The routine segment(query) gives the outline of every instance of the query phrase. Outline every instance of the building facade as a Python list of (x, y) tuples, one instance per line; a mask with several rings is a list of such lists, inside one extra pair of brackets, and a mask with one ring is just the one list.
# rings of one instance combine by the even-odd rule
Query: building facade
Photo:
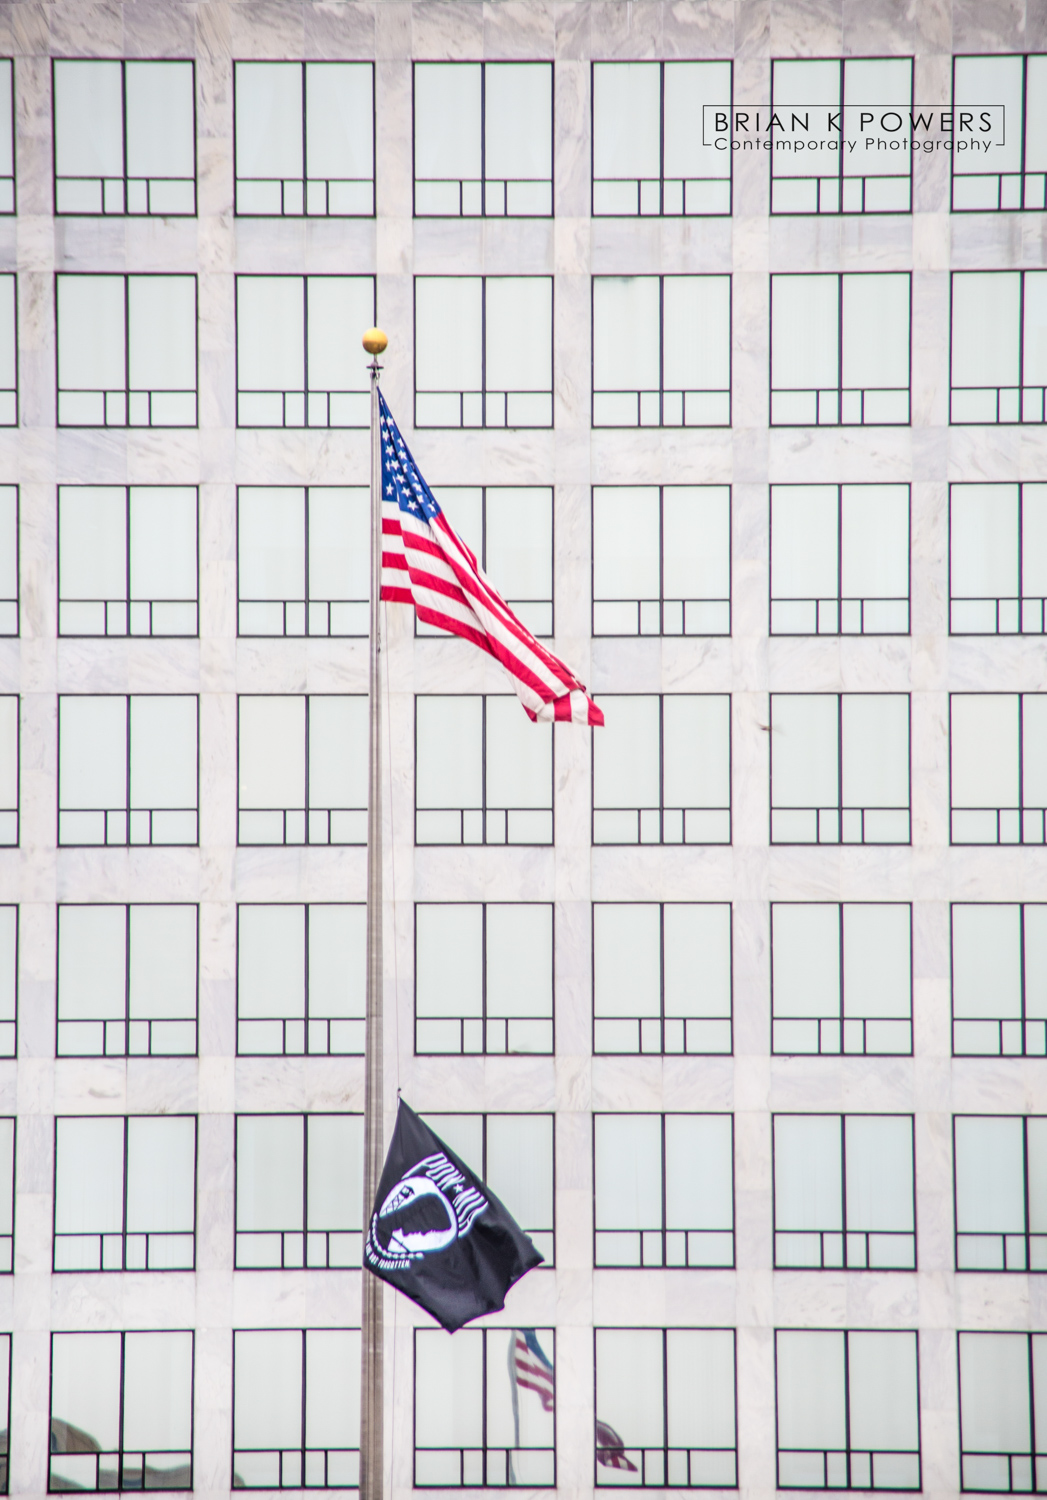
[(636, 3), (34, 3), (0, 9), (0, 1380), (8, 1490), (352, 1488), (357, 1483), (366, 785), (368, 403), (364, 327), (388, 331), (382, 388), (426, 479), (522, 619), (575, 668), (607, 715), (604, 729), (531, 725), (492, 661), (388, 606), (383, 656), (386, 822), (386, 1133), (401, 1093), (502, 1197), (547, 1257), (495, 1316), (450, 1338), (402, 1297), (385, 1294), (389, 1493), (467, 1487), (866, 1490), (1029, 1492), (1047, 1488), (1047, 411), (1047, 14), (1039, 4)]

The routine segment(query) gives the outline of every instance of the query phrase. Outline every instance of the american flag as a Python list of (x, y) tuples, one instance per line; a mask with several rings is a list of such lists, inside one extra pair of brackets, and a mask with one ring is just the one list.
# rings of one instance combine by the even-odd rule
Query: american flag
[(596, 1457), (597, 1463), (604, 1466), (638, 1473), (637, 1466), (630, 1461), (626, 1455), (622, 1439), (611, 1425), (596, 1419)]
[(603, 726), (604, 716), (569, 668), (530, 633), (488, 581), (474, 554), (456, 534), (420, 472), (398, 429), (384, 397), (379, 392), (382, 484), (382, 600), (413, 604), (420, 619), (462, 637), (497, 659), (508, 672), (520, 701), (531, 719)]
[(523, 1388), (534, 1392), (539, 1396), (544, 1412), (554, 1411), (555, 1382), (554, 1367), (540, 1346), (535, 1329), (513, 1329), (513, 1345), (510, 1372), (514, 1388)]

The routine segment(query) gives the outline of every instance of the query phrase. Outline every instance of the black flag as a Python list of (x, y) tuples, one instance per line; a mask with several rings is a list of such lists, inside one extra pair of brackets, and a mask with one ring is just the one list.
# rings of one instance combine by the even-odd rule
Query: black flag
[(395, 1286), (430, 1313), (450, 1333), (479, 1316), (502, 1309), (509, 1287), (544, 1259), (498, 1199), (401, 1099), (395, 1126), (365, 1241), (364, 1265), (377, 1276)]

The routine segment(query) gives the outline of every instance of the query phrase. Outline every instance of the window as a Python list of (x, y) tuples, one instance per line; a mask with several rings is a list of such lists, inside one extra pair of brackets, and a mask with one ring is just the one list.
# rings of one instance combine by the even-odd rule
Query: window
[(0, 1424), (0, 1493), (7, 1494), (9, 1489), (9, 1440), (11, 1411), (10, 1394), (11, 1354), (11, 1334), (0, 1334)]
[(958, 1271), (1047, 1272), (1047, 1116), (988, 1116), (958, 1115), (954, 1117), (954, 1156), (956, 1211), (956, 1266)]
[(196, 1116), (165, 1115), (120, 1117), (56, 1117), (54, 1272), (194, 1270), (195, 1236)]
[(593, 965), (594, 1053), (729, 1055), (732, 1050), (732, 920), (730, 904), (639, 903), (593, 903)]
[(310, 486), (281, 487), (240, 487), (238, 493), (238, 633), (243, 636), (367, 636), (369, 625), (370, 518), (368, 489), (361, 487)]
[(51, 1359), (49, 1491), (188, 1490), (193, 1487), (194, 1334), (190, 1330), (125, 1332), (55, 1333), (51, 1335)]
[[(15, 1155), (16, 1121), (11, 1117), (0, 1117), (0, 1273), (13, 1273), (13, 1236), (15, 1201)], [(4, 1382), (6, 1378), (7, 1360), (0, 1344), (0, 1421), (7, 1412)], [(6, 1461), (6, 1451), (0, 1441), (0, 1489), (5, 1488), (3, 1471)]]
[(237, 1269), (358, 1268), (361, 1262), (361, 1224), (363, 1185), (363, 1116), (347, 1114), (238, 1115), (236, 1125), (236, 1206), (235, 1265)]
[(953, 1056), (1047, 1056), (1047, 906), (1035, 904), (956, 904), (951, 907)]
[(357, 1487), (359, 1483), (360, 1345), (359, 1329), (326, 1329), (238, 1330), (234, 1332), (234, 1371), (232, 1485), (234, 1489), (327, 1488)]
[(15, 485), (0, 485), (0, 636), (17, 636), (19, 632), (19, 487)]
[(593, 357), (593, 427), (698, 427), (731, 425), (731, 279), (729, 275), (671, 275), (667, 276), (596, 276), (592, 277)]
[(593, 740), (593, 843), (598, 844), (726, 844), (731, 842), (731, 767), (730, 696), (725, 694), (602, 695), (607, 726)]
[(53, 60), (55, 213), (61, 215), (147, 215), (167, 217), (196, 214), (196, 128), (194, 63), (190, 60)]
[(1017, 271), (952, 272), (951, 376), (950, 423), (957, 424), (1044, 423), (1044, 389), (1047, 384), (1047, 272)]
[[(555, 1334), (551, 1328), (523, 1329), (494, 1328), (462, 1329), (452, 1336), (440, 1329), (414, 1329), (414, 1486), (420, 1488), (524, 1486), (549, 1489), (556, 1483), (554, 1366)], [(541, 1369), (541, 1375), (517, 1374), (519, 1367)]]
[(544, 428), (553, 427), (553, 278), (544, 276), (416, 276), (415, 283), (415, 426), (458, 428)]
[(907, 634), (910, 628), (910, 487), (905, 484), (845, 484), (837, 485), (771, 485), (771, 524), (770, 609), (772, 635)]
[(655, 1114), (594, 1113), (594, 1265), (649, 1267), (733, 1267), (734, 1254), (733, 1117), (729, 1114)]
[(545, 62), (415, 62), (414, 67), (414, 215), (418, 217), (551, 217), (553, 212), (553, 64)]
[(16, 278), (15, 274), (2, 274), (0, 278), (0, 426), (18, 426), (17, 366), (18, 360), (17, 333), (17, 301)]
[[(911, 212), (912, 153), (909, 148), (912, 131), (903, 125), (913, 105), (913, 58), (901, 57), (772, 61), (772, 106), (784, 123), (781, 132), (771, 127), (771, 212), (776, 214), (903, 213)], [(894, 113), (884, 114), (879, 139), (893, 128), (899, 132), (898, 150), (888, 151), (867, 136), (869, 116), (863, 126), (861, 108), (876, 110), (877, 116), (893, 105)]]
[(771, 426), (906, 425), (910, 423), (910, 324), (911, 278), (908, 273), (776, 274), (771, 277)]
[(435, 1133), (470, 1167), (503, 1203), (551, 1267), (555, 1262), (554, 1235), (554, 1116), (550, 1114), (437, 1114), (426, 1111), (424, 1118)]
[(916, 1270), (914, 1129), (912, 1115), (777, 1114), (773, 1116), (775, 1269)]
[(1047, 694), (951, 694), (950, 699), (951, 787), (951, 841), (955, 844), (1043, 844), (1045, 809), (1047, 805)]
[(910, 839), (910, 706), (907, 694), (771, 694), (771, 843), (908, 843)]
[(1045, 1419), (1044, 1398), (1047, 1387), (1047, 1335), (1021, 1332), (958, 1332), (957, 1337), (959, 1372), (961, 1490), (1012, 1493), (1040, 1491), (1045, 1487), (1045, 1459), (1042, 1452)]
[[(56, 276), (57, 361), (57, 425), (87, 427), (195, 427), (197, 423), (197, 283), (194, 275), (61, 273)], [(0, 364), (0, 388), (4, 383)]]
[(921, 1479), (917, 1334), (907, 1331), (779, 1329), (775, 1333), (778, 1488), (787, 1489), (920, 1490)]
[(191, 695), (59, 695), (59, 726), (58, 841), (60, 845), (197, 844), (198, 834), (198, 698)]
[(731, 492), (729, 486), (594, 486), (593, 491), (593, 635), (729, 635), (731, 627), (730, 598), (731, 562)]
[(366, 361), (358, 357), (359, 330), (375, 322), (375, 278), (371, 276), (299, 276), (237, 275), (236, 280), (237, 372), (237, 425), (241, 427), (334, 428), (368, 427), (370, 410)]
[(1004, 106), (1004, 140), (994, 140), (991, 156), (972, 150), (952, 153), (952, 211), (1017, 210), (1043, 210), (1047, 205), (1047, 120), (1044, 103), (1047, 86), (1047, 57), (1040, 55), (1007, 55), (1003, 56), (956, 56), (953, 60), (953, 109), (959, 112), (965, 105), (979, 110), (990, 104)]
[[(471, 548), (500, 593), (527, 628), (540, 638), (553, 636), (553, 549), (554, 517), (552, 488), (541, 486), (487, 487), (439, 487), (436, 491), (437, 498), (459, 536)], [(445, 636), (445, 631), (416, 619), (417, 636)]]
[(737, 1469), (735, 1333), (733, 1329), (596, 1328), (595, 1335), (595, 1399), (596, 1421), (595, 1481), (598, 1486), (736, 1488)]
[(596, 62), (592, 63), (593, 130), (593, 216), (727, 215), (731, 213), (731, 155), (705, 143), (705, 110), (714, 106), (729, 111), (732, 100), (732, 65), (731, 61), (664, 62)]
[(415, 1054), (553, 1054), (554, 918), (552, 904), (508, 903), (437, 904), (420, 902), (415, 908)]
[(367, 697), (317, 694), (295, 696), (240, 696), (239, 701), (239, 817), (238, 840), (240, 844), (366, 844), (367, 770)]
[(958, 484), (950, 486), (950, 634), (1044, 634), (1047, 591), (1047, 485), (1037, 483), (1013, 484)]
[(19, 942), (18, 941), (19, 925), (18, 907), (14, 905), (0, 906), (0, 1057), (16, 1057)]
[(58, 554), (59, 634), (87, 636), (196, 636), (198, 632), (198, 492), (195, 486), (63, 486), (58, 486)]
[(234, 62), (236, 215), (353, 217), (374, 215), (374, 65), (369, 62)]
[(197, 1051), (198, 979), (198, 907), (194, 905), (60, 905), (58, 909), (57, 1056), (192, 1056)]
[(19, 840), (19, 697), (13, 695), (0, 695), (0, 846), (16, 846)]
[(240, 905), (238, 911), (237, 982), (237, 1051), (239, 1055), (362, 1055), (364, 1051), (366, 911), (364, 905)]
[(909, 904), (833, 903), (776, 903), (771, 904), (771, 935), (772, 1053), (790, 1055), (912, 1055), (912, 908)]
[[(15, 193), (15, 118), (12, 59), (0, 59), (0, 213), (11, 214), (16, 212)], [(3, 1361), (0, 1353), (0, 1368)]]
[(529, 721), (514, 695), (416, 695), (415, 794), (415, 844), (553, 844), (553, 725)]

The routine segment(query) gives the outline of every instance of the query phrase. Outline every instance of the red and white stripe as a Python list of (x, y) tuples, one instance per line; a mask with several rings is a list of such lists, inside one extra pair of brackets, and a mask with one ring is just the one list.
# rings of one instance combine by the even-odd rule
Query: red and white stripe
[(524, 1333), (514, 1329), (514, 1363), (515, 1377), (518, 1387), (532, 1391), (539, 1396), (544, 1411), (553, 1412), (555, 1405), (554, 1370), (540, 1361), (528, 1346)]

